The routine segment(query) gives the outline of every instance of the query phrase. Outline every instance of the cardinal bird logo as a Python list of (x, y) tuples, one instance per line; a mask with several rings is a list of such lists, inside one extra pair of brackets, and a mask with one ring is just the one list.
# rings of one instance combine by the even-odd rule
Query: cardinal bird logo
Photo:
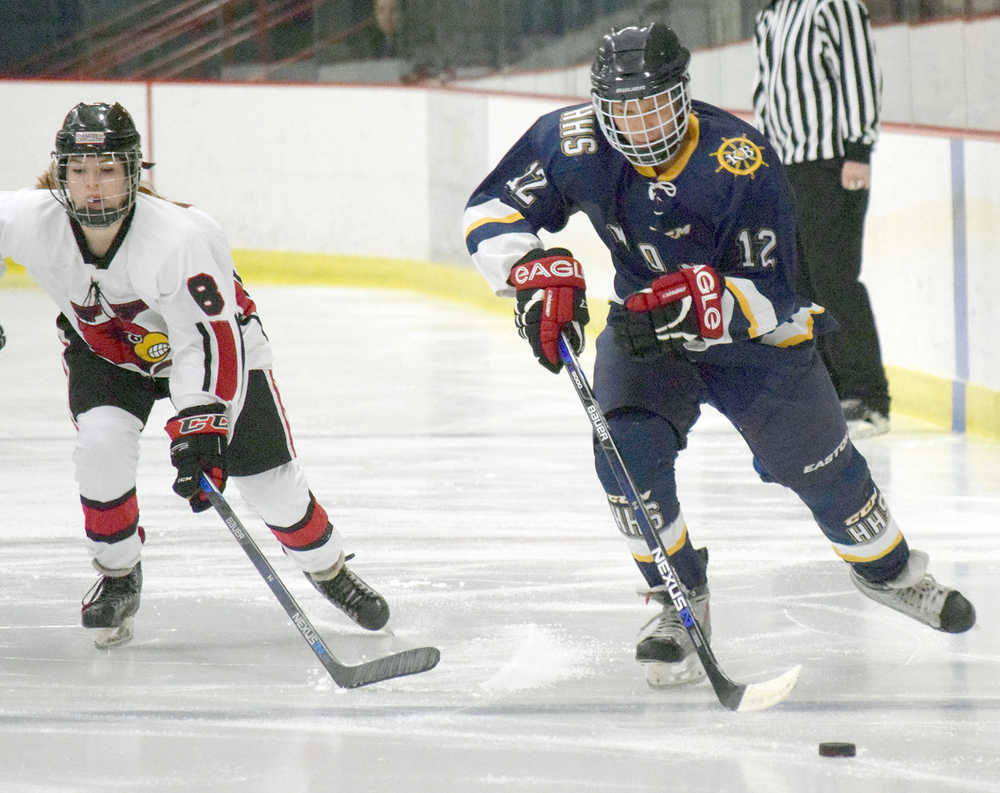
[(136, 300), (121, 304), (114, 304), (106, 301), (95, 284), (92, 288), (86, 305), (71, 304), (78, 321), (77, 325), (83, 338), (96, 354), (115, 364), (131, 364), (148, 373), (154, 375), (169, 363), (170, 346), (167, 336), (157, 331), (150, 331), (133, 320), (149, 307), (143, 300)]

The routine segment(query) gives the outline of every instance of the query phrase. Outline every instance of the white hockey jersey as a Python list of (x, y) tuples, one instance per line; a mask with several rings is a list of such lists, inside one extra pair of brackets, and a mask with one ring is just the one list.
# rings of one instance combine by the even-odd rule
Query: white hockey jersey
[(219, 225), (204, 212), (139, 193), (131, 223), (117, 250), (113, 247), (103, 259), (86, 262), (66, 211), (46, 189), (0, 192), (0, 259), (8, 258), (25, 267), (29, 275), (49, 293), (66, 319), (96, 354), (118, 366), (154, 377), (168, 377), (171, 399), (177, 410), (219, 401), (239, 411), (249, 369), (271, 367), (272, 355), (251, 301), (237, 278), (227, 241)]

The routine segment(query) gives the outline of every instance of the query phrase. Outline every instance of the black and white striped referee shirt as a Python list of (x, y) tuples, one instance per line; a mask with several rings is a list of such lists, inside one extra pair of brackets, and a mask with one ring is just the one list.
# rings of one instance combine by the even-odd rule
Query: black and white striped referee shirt
[(876, 63), (867, 9), (860, 0), (774, 0), (757, 15), (755, 38), (758, 64), (753, 97), (755, 125), (769, 138), (785, 164), (844, 157), (866, 163), (878, 135), (881, 99), (881, 77)]

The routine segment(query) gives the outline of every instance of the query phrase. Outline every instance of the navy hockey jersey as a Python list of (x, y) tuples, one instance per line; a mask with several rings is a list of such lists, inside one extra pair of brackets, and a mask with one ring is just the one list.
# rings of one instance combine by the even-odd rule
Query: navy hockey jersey
[(536, 233), (541, 229), (557, 233), (573, 213), (583, 211), (612, 255), (617, 301), (650, 284), (658, 275), (677, 271), (682, 264), (711, 264), (725, 280), (723, 307), (726, 331), (719, 340), (696, 340), (684, 346), (696, 353), (713, 346), (749, 340), (786, 348), (809, 340), (825, 323), (824, 309), (795, 295), (797, 244), (793, 199), (778, 156), (756, 129), (718, 108), (695, 100), (687, 135), (669, 170), (658, 177), (653, 169), (633, 166), (606, 142), (597, 124), (591, 104), (571, 106), (543, 115), (517, 142), (471, 196), (464, 215), (465, 240), (475, 264), (499, 296), (515, 294), (507, 280), (511, 266), (528, 251), (543, 246)]

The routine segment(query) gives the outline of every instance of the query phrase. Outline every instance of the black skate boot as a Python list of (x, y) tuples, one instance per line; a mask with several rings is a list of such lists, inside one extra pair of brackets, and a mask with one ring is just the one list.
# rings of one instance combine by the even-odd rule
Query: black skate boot
[[(662, 604), (661, 612), (644, 625), (639, 634), (635, 657), (643, 666), (647, 683), (654, 688), (664, 688), (696, 682), (705, 677), (705, 672), (689, 635), (665, 589), (661, 586), (646, 592), (647, 597)], [(688, 591), (687, 599), (707, 641), (711, 639), (711, 624), (709, 608), (709, 590), (707, 584)]]
[(137, 562), (135, 566), (124, 575), (116, 576), (105, 574), (87, 591), (82, 601), (81, 620), (83, 627), (97, 630), (94, 643), (98, 648), (103, 649), (124, 644), (132, 639), (134, 616), (139, 609), (142, 583), (141, 562)]
[(888, 409), (876, 408), (867, 404), (860, 399), (851, 398), (841, 400), (841, 405), (851, 441), (888, 433), (890, 429), (890, 422)]
[[(637, 642), (635, 658), (642, 664), (647, 682), (652, 688), (666, 688), (696, 682), (704, 678), (706, 674), (691, 639), (666, 590), (664, 585), (640, 591), (647, 601), (654, 600), (662, 605), (661, 612), (648, 621), (640, 630)], [(709, 606), (709, 588), (706, 584), (686, 591), (687, 598), (694, 616), (701, 628), (706, 640), (711, 639), (711, 620)], [(696, 550), (706, 567), (708, 560), (707, 548), (700, 548)]]
[(860, 592), (873, 600), (896, 610), (937, 630), (950, 633), (960, 633), (968, 630), (975, 624), (976, 616), (974, 606), (958, 591), (938, 583), (930, 573), (926, 572), (929, 560), (928, 553), (911, 549), (906, 568), (895, 578), (887, 582), (873, 583), (866, 580), (852, 567), (850, 572), (852, 581)]
[(346, 566), (345, 562), (354, 556), (341, 557), (339, 561), (325, 572), (305, 573), (316, 589), (360, 626), (372, 631), (381, 629), (389, 620), (389, 607), (382, 597)]

